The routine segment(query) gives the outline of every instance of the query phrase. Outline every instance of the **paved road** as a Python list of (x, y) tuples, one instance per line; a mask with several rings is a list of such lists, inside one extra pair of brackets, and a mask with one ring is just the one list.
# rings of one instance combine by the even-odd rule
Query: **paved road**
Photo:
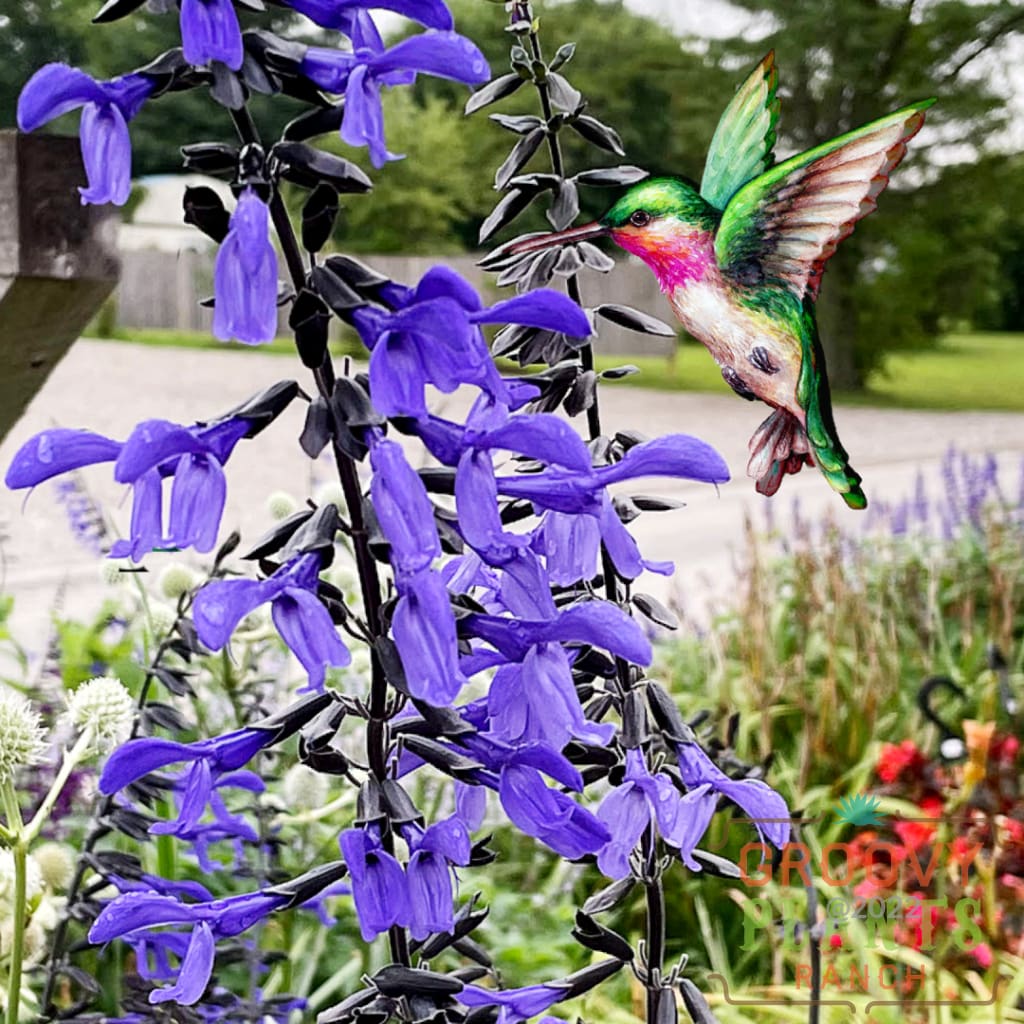
[[(75, 345), (0, 448), (0, 464), (5, 470), (18, 446), (34, 433), (51, 425), (85, 427), (122, 439), (140, 419), (159, 416), (186, 422), (213, 417), (277, 379), (304, 371), (288, 358), (253, 352), (176, 350), (83, 340)], [(647, 557), (674, 559), (680, 567), (673, 585), (650, 576), (641, 587), (664, 598), (677, 592), (691, 611), (703, 607), (708, 593), (728, 588), (732, 559), (741, 538), (744, 514), (763, 520), (765, 502), (745, 475), (746, 442), (764, 414), (763, 407), (724, 396), (652, 392), (610, 385), (602, 391), (605, 429), (630, 426), (651, 435), (673, 432), (695, 433), (715, 445), (727, 460), (735, 478), (720, 488), (670, 482), (659, 487), (652, 481), (631, 489), (680, 497), (688, 506), (676, 512), (645, 515), (634, 525)], [(871, 497), (897, 500), (911, 492), (918, 469), (933, 477), (950, 442), (971, 453), (994, 452), (1014, 475), (1024, 453), (1024, 415), (997, 413), (945, 413), (842, 408), (836, 412), (841, 435)], [(80, 615), (94, 609), (103, 589), (96, 560), (71, 537), (51, 483), (29, 497), (0, 490), (0, 533), (7, 535), (2, 547), (2, 588), (16, 597), (15, 627), (23, 642), (36, 649), (42, 644), (51, 605), (59, 589), (64, 589), (64, 608)], [(240, 444), (228, 467), (229, 495), (223, 533), (236, 527), (251, 541), (270, 524), (265, 498), (282, 489), (301, 500), (330, 475), (327, 462), (309, 463), (295, 444), (303, 419), (299, 402), (255, 441)], [(804, 516), (832, 513), (840, 523), (854, 523), (859, 513), (850, 512), (817, 474), (806, 471), (786, 482), (775, 501), (776, 521), (784, 526), (798, 497)], [(129, 516), (123, 489), (111, 482), (108, 467), (86, 470), (87, 484), (124, 530)], [(459, 396), (442, 400), (449, 413), (463, 412), (467, 403)]]

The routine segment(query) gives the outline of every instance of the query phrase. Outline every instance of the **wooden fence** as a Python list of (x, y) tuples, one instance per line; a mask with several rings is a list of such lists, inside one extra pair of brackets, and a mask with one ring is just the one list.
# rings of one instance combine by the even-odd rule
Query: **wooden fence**
[[(142, 249), (123, 253), (121, 280), (115, 295), (117, 327), (124, 329), (149, 328), (196, 331), (210, 331), (213, 312), (199, 303), (213, 293), (213, 253), (184, 250), (178, 253)], [(584, 279), (584, 301), (590, 304), (613, 303), (631, 305), (673, 324), (673, 314), (649, 269), (631, 260), (620, 265), (614, 273), (607, 275), (588, 273)], [(479, 270), (471, 255), (437, 258), (412, 256), (365, 257), (365, 261), (397, 281), (414, 282), (435, 263), (443, 261), (471, 281), (488, 301), (495, 301), (500, 295), (493, 287), (493, 277)], [(619, 355), (672, 355), (677, 340), (634, 333), (602, 321), (598, 349), (605, 353)], [(281, 334), (287, 333), (287, 309), (281, 314)]]

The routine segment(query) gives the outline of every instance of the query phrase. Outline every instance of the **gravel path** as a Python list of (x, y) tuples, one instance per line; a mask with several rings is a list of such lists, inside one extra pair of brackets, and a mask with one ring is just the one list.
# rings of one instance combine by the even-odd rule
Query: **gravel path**
[[(678, 596), (692, 612), (704, 606), (707, 596), (729, 586), (731, 560), (740, 542), (745, 514), (763, 523), (766, 500), (757, 495), (745, 473), (747, 440), (765, 414), (764, 407), (727, 396), (665, 393), (608, 385), (602, 393), (605, 430), (630, 426), (651, 435), (673, 432), (691, 432), (714, 444), (729, 463), (734, 479), (720, 488), (670, 482), (646, 482), (629, 490), (682, 498), (688, 507), (676, 512), (644, 515), (634, 526), (647, 558), (674, 559), (679, 567), (674, 583), (648, 576), (640, 587), (663, 598)], [(160, 417), (186, 422), (214, 417), (273, 381), (304, 371), (290, 359), (255, 352), (197, 351), (82, 340), (75, 345), (0, 448), (0, 464), (5, 470), (18, 447), (32, 434), (51, 425), (84, 427), (122, 439), (141, 418)], [(994, 452), (1014, 480), (1024, 449), (1024, 414), (952, 413), (847, 408), (837, 409), (837, 424), (870, 498), (896, 500), (911, 493), (918, 470), (933, 478), (950, 443), (970, 453)], [(17, 599), (13, 624), (20, 641), (35, 650), (44, 642), (51, 608), (59, 591), (68, 614), (88, 614), (96, 608), (103, 591), (97, 560), (73, 539), (51, 483), (29, 496), (0, 489), (0, 532), (3, 536), (0, 588)], [(229, 494), (222, 532), (238, 527), (249, 542), (270, 524), (265, 498), (274, 491), (287, 491), (301, 501), (319, 483), (330, 479), (327, 462), (309, 463), (294, 444), (302, 424), (302, 403), (297, 403), (255, 441), (240, 443), (228, 467)], [(802, 515), (812, 517), (829, 512), (842, 523), (853, 523), (860, 514), (849, 511), (817, 474), (807, 470), (785, 482), (774, 504), (776, 524), (785, 526), (798, 499)], [(87, 483), (123, 531), (129, 510), (123, 489), (111, 482), (108, 467), (86, 470)], [(467, 401), (461, 396), (440, 400), (450, 414), (463, 413)]]

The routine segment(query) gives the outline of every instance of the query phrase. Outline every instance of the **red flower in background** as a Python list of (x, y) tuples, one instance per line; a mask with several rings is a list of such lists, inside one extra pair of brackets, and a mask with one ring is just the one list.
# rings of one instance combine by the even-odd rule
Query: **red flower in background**
[(885, 744), (880, 752), (876, 768), (878, 774), (882, 781), (888, 784), (895, 783), (906, 771), (915, 775), (920, 775), (928, 761), (912, 740), (905, 740), (899, 744)]

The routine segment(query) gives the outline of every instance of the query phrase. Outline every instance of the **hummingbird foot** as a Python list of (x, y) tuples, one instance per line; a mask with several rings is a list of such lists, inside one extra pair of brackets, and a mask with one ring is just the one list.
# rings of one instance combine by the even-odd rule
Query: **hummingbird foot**
[(748, 475), (756, 480), (756, 491), (769, 497), (776, 493), (786, 475), (798, 473), (804, 464), (813, 465), (807, 435), (799, 421), (790, 413), (782, 409), (776, 409), (759, 427), (749, 442), (750, 459), (747, 468)]

